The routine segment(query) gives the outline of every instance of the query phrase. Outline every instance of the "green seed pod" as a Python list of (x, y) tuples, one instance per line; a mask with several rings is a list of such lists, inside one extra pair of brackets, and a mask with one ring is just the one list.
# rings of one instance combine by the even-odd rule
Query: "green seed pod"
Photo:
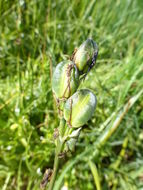
[(73, 56), (73, 61), (74, 61), (79, 71), (83, 71), (84, 73), (93, 67), (95, 63), (98, 53), (98, 49), (96, 44), (92, 39), (88, 39), (83, 43), (82, 43), (80, 47), (79, 47), (75, 53), (74, 58)]
[(79, 76), (78, 71), (76, 65), (74, 65), (72, 61), (68, 60), (67, 60), (58, 64), (54, 72), (52, 82), (52, 89), (55, 94), (57, 98), (67, 98), (71, 96), (77, 89), (79, 84)]
[(82, 127), (91, 117), (94, 112), (96, 105), (96, 97), (90, 90), (86, 89), (81, 89), (72, 95), (66, 102), (64, 108), (64, 117), (67, 122), (69, 125), (70, 126), (76, 128)]

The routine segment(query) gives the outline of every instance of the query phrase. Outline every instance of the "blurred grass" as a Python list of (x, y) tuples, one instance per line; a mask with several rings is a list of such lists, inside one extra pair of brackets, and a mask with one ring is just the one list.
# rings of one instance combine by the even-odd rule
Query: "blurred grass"
[[(89, 123), (89, 126), (84, 128), (79, 140), (76, 151), (73, 156), (75, 158), (86, 150), (90, 144), (92, 149), (89, 154), (84, 156), (72, 169), (65, 174), (63, 183), (71, 189), (88, 189), (89, 190), (96, 189), (90, 168), (86, 159), (90, 156), (96, 165), (101, 182), (102, 189), (116, 189), (139, 190), (143, 189), (143, 154), (142, 150), (143, 136), (143, 94), (123, 119), (119, 127), (106, 144), (100, 150), (98, 157), (93, 156), (94, 144), (101, 133), (118, 115), (117, 113), (123, 108), (130, 98), (139, 93), (143, 88), (143, 0), (138, 0), (134, 1), (130, 0), (115, 0), (104, 1), (86, 0), (78, 1), (49, 0), (45, 1), (35, 0), (0, 0), (0, 189), (5, 190), (18, 189), (35, 190), (39, 189), (39, 185), (42, 178), (42, 174), (48, 166), (52, 168), (54, 152), (54, 147), (52, 135), (54, 128), (58, 126), (58, 121), (56, 109), (52, 96), (51, 87), (51, 77), (52, 71), (58, 62), (67, 58), (67, 55), (71, 55), (74, 48), (81, 44), (86, 38), (91, 37), (96, 41), (99, 47), (99, 55), (97, 63), (88, 76), (84, 83), (81, 87), (85, 86), (93, 90), (97, 96), (98, 102), (97, 108), (93, 118)], [(72, 163), (72, 156), (68, 163)], [(61, 174), (65, 169), (60, 171)]]

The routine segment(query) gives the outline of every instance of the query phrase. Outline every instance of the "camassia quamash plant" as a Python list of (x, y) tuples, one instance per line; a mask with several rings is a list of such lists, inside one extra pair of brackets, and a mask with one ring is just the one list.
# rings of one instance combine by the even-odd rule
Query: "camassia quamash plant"
[(54, 132), (55, 148), (55, 153), (54, 164), (53, 169), (49, 169), (45, 171), (44, 177), (41, 183), (41, 188), (45, 187), (48, 182), (48, 190), (52, 190), (55, 182), (61, 158), (65, 156), (65, 154), (71, 153), (75, 150), (75, 146), (79, 136), (82, 129), (82, 126), (86, 124), (88, 120), (90, 120), (95, 110), (96, 106), (96, 97), (92, 91), (88, 89), (82, 89), (78, 90), (79, 85), (85, 78), (87, 74), (94, 65), (96, 61), (98, 53), (98, 48), (96, 43), (92, 39), (88, 39), (82, 43), (80, 47), (74, 51), (72, 56), (71, 56), (70, 60), (65, 60), (59, 63), (55, 69), (52, 79), (52, 89), (54, 96), (56, 100), (58, 110), (60, 123), (58, 128), (56, 128)]

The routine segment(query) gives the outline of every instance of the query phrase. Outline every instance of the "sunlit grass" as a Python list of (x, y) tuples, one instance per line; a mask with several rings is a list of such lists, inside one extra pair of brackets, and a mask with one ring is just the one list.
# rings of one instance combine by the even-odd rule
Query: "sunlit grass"
[[(58, 126), (56, 107), (53, 100), (51, 89), (51, 73), (57, 63), (63, 59), (72, 54), (73, 50), (81, 44), (86, 38), (91, 37), (96, 41), (99, 47), (99, 54), (97, 63), (87, 77), (90, 78), (83, 84), (95, 92), (98, 102), (96, 111), (93, 118), (88, 127), (85, 127), (81, 135), (74, 154), (60, 172), (59, 179), (63, 171), (65, 175), (61, 185), (65, 184), (71, 189), (91, 190), (95, 188), (94, 179), (87, 160), (88, 156), (91, 156), (93, 161), (96, 165), (101, 182), (102, 189), (129, 189), (134, 190), (143, 188), (142, 176), (143, 168), (143, 155), (142, 151), (143, 131), (142, 127), (143, 123), (143, 94), (125, 115), (117, 130), (107, 142), (104, 146), (99, 149), (98, 157), (94, 157), (94, 144), (100, 135), (118, 116), (130, 98), (136, 96), (143, 88), (143, 65), (142, 61), (143, 55), (143, 5), (141, 0), (131, 1), (121, 0), (99, 1), (92, 0), (74, 1), (53, 0), (41, 1), (30, 0), (8, 1), (0, 0), (0, 189), (6, 190), (17, 189), (38, 190), (42, 175), (46, 168), (52, 167), (54, 155), (53, 132), (54, 128)], [(77, 158), (90, 147), (92, 150), (79, 159)], [(75, 165), (68, 171), (68, 167), (73, 161), (77, 160)], [(120, 160), (120, 153), (123, 148), (125, 152)], [(123, 143), (128, 139), (125, 149), (123, 147)]]

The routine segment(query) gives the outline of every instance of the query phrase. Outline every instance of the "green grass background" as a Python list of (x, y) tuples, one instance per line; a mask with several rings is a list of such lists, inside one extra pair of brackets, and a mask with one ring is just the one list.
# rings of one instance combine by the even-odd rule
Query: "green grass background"
[[(94, 144), (101, 133), (107, 127), (107, 123), (103, 126), (104, 122), (111, 118), (111, 125), (113, 120), (118, 118), (118, 112), (123, 108), (130, 98), (140, 93), (143, 88), (143, 0), (137, 0), (57, 0), (0, 0), (0, 189), (5, 190), (38, 190), (41, 179), (46, 168), (52, 168), (54, 155), (53, 131), (59, 124), (56, 107), (53, 98), (51, 88), (51, 81), (52, 71), (59, 62), (72, 54), (73, 50), (89, 37), (92, 37), (97, 43), (99, 47), (99, 55), (96, 65), (89, 74), (82, 86), (90, 88), (95, 92), (98, 101), (97, 108), (92, 119), (84, 129), (81, 134), (76, 148), (76, 152), (67, 161), (63, 162), (57, 181), (61, 186), (65, 185), (70, 190), (94, 190), (96, 187), (88, 162), (88, 158), (91, 157), (93, 162), (96, 166), (100, 183), (103, 190), (143, 190), (143, 93), (139, 98), (132, 108), (127, 112), (118, 128), (104, 146), (99, 148), (98, 156), (94, 157), (95, 148)], [(68, 166), (84, 152), (88, 149), (89, 145), (92, 147), (88, 154), (84, 154), (68, 171)]]

